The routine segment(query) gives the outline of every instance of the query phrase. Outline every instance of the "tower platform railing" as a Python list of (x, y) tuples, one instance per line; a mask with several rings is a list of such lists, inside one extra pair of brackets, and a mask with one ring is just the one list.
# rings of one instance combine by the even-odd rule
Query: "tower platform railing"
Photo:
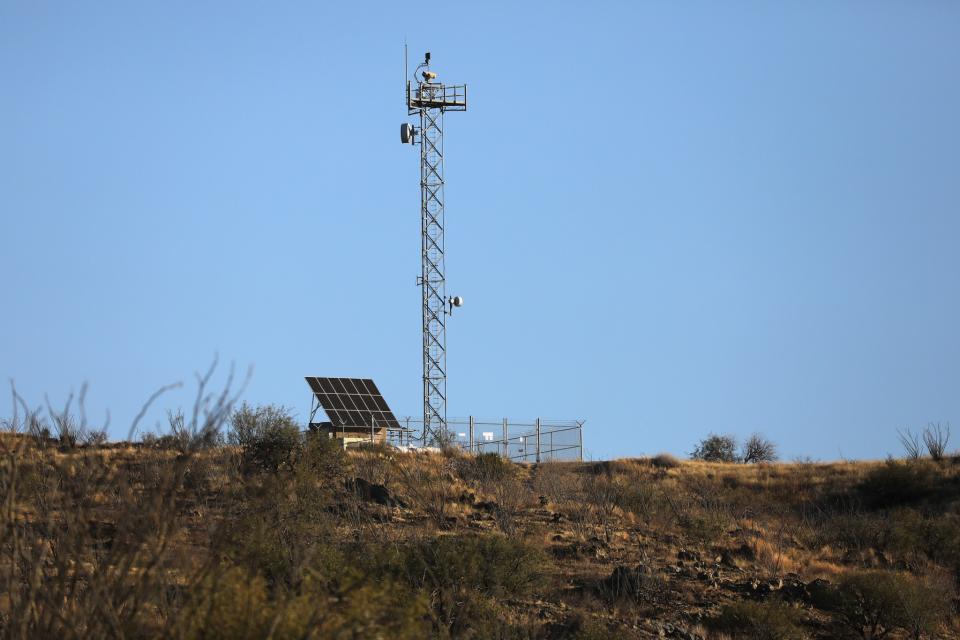
[(408, 110), (411, 115), (424, 108), (429, 109), (442, 109), (446, 111), (465, 111), (467, 106), (467, 85), (450, 85), (439, 83), (431, 83), (423, 82), (414, 84), (408, 81), (406, 93)]

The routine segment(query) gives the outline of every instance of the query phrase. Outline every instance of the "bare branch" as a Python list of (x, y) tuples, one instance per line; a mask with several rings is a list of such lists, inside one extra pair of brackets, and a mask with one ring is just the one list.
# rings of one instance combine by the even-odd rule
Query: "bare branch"
[(944, 427), (939, 423), (930, 423), (925, 429), (923, 435), (923, 439), (928, 452), (931, 458), (936, 461), (943, 460), (950, 437), (950, 426), (948, 422)]

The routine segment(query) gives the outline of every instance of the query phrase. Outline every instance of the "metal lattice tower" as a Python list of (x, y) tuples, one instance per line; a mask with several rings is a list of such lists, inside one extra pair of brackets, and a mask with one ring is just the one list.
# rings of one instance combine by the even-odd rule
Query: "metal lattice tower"
[(466, 111), (466, 85), (444, 85), (430, 69), (430, 54), (426, 52), (424, 61), (414, 72), (415, 81), (406, 80), (406, 95), (408, 115), (420, 114), (419, 128), (406, 124), (401, 125), (401, 142), (420, 145), (421, 239), (421, 274), (418, 279), (422, 295), (423, 418), (423, 437), (426, 444), (445, 440), (447, 435), (446, 350), (446, 320), (453, 308), (462, 304), (462, 297), (446, 297), (444, 224), (443, 118), (445, 111)]

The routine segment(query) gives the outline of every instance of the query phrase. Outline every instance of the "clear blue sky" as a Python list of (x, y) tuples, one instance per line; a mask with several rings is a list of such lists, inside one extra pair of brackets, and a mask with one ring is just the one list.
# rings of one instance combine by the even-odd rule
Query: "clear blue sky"
[[(0, 3), (0, 274), (0, 377), (13, 378), (30, 404), (59, 403), (89, 380), (88, 408), (94, 420), (111, 408), (114, 436), (122, 436), (143, 400), (162, 383), (189, 379), (219, 351), (221, 361), (256, 366), (246, 399), (290, 405), (304, 420), (310, 404), (304, 374), (374, 377), (398, 414), (416, 414), (420, 405), (418, 152), (400, 144), (403, 41), (414, 59), (429, 49), (442, 80), (470, 84), (470, 111), (446, 118), (448, 291), (467, 300), (449, 324), (450, 415), (585, 418), (587, 452), (596, 459), (667, 451), (684, 454), (707, 432), (764, 432), (779, 443), (784, 456), (877, 458), (899, 450), (894, 429), (940, 421), (960, 426), (960, 4), (955, 2), (439, 3), (424, 11), (410, 3), (7, 2)], [(190, 404), (190, 391), (167, 395), (164, 407)], [(8, 394), (0, 393), (0, 416), (11, 412)]]

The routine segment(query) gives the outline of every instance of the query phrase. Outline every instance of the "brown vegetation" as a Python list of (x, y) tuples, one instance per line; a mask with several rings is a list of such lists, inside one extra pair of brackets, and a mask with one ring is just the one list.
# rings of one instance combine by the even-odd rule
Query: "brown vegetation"
[(960, 578), (960, 465), (956, 460), (867, 463), (732, 464), (679, 461), (668, 456), (589, 463), (511, 464), (494, 455), (403, 453), (381, 446), (345, 453), (323, 438), (293, 436), (283, 414), (242, 408), (233, 445), (223, 445), (210, 433), (226, 421), (225, 406), (180, 428), (180, 438), (154, 439), (151, 446), (62, 443), (42, 435), (6, 434), (0, 442), (0, 636), (28, 638), (132, 637), (219, 638), (446, 638), (713, 638), (960, 638), (956, 596)]

